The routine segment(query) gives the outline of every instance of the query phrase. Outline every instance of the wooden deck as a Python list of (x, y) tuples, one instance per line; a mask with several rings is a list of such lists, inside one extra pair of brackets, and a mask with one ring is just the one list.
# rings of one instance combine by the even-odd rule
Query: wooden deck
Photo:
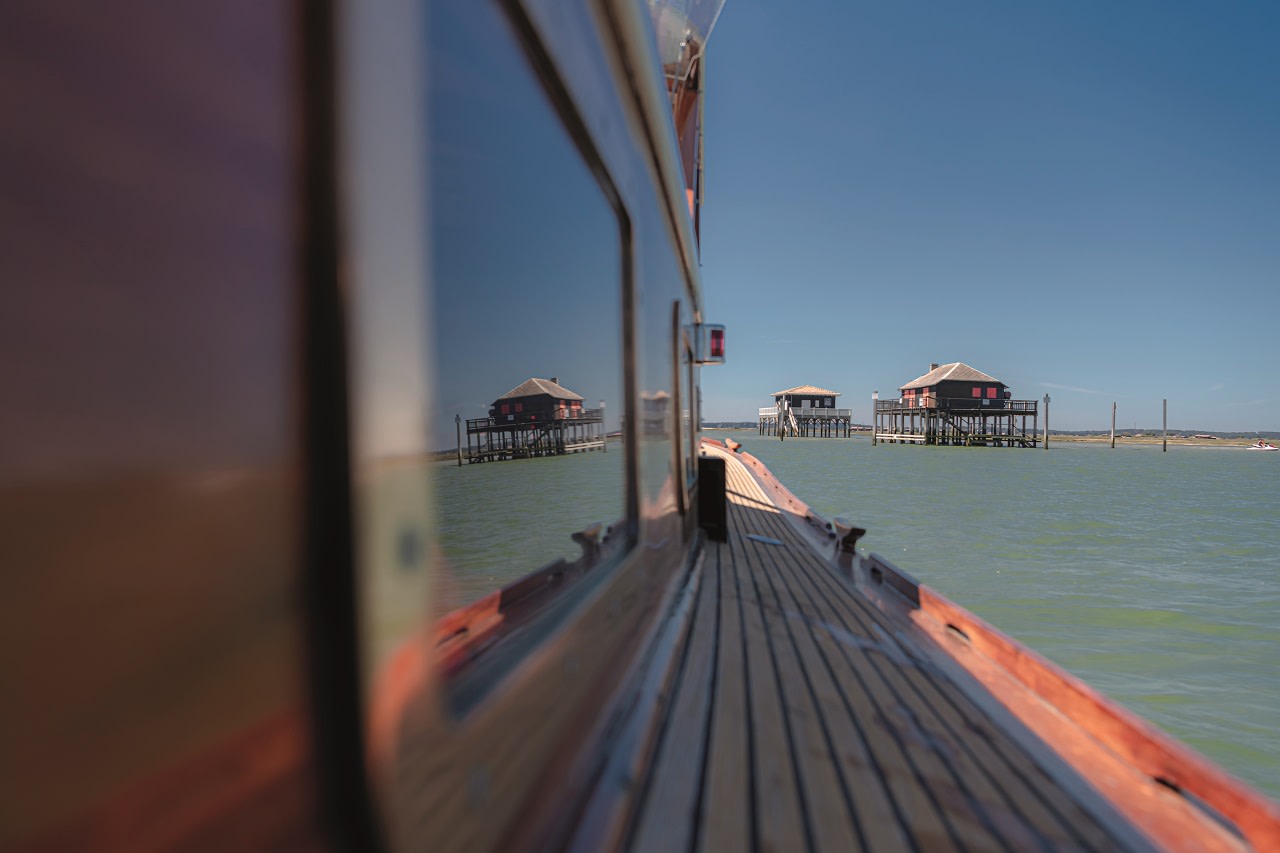
[[(930, 623), (909, 585), (902, 594), (883, 582), (883, 568), (859, 561), (843, 574), (836, 566), (834, 537), (802, 520), (805, 507), (774, 482), (759, 478), (734, 454), (712, 449), (727, 460), (730, 533), (726, 544), (711, 544), (691, 584), (693, 605), (652, 725), (650, 760), (628, 791), (613, 843), (636, 850), (982, 850), (1249, 849), (1238, 836), (1164, 782), (1139, 771), (1035, 695), (997, 698), (945, 644), (970, 649), (969, 628)], [(1108, 774), (1106, 784), (1088, 781), (1074, 766)], [(1046, 732), (1055, 739), (1056, 751), (1041, 739)], [(1026, 725), (1038, 713), (1050, 722)]]

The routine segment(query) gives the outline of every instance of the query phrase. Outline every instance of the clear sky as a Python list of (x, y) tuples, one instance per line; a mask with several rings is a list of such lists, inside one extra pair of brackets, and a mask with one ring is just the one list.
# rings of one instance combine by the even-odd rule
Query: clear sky
[(729, 364), (702, 372), (706, 420), (752, 420), (775, 390), (808, 383), (842, 392), (837, 405), (855, 408), (855, 420), (869, 423), (871, 391), (890, 397), (934, 362), (962, 361), (1009, 384), (1015, 399), (1051, 398), (1054, 429), (1107, 429), (1114, 400), (1120, 428), (1160, 426), (1162, 398), (1168, 398), (1170, 429), (1280, 431), (1280, 2), (909, 2), (825, 0), (802, 4), (729, 1), (709, 41), (702, 258), (709, 321), (728, 325)]

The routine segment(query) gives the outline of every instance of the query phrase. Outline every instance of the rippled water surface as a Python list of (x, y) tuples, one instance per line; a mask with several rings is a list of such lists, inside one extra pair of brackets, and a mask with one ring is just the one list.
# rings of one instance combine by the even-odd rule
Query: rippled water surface
[(730, 435), (763, 461), (798, 496), (823, 516), (844, 515), (869, 531), (860, 543), (1000, 628), (1203, 753), (1274, 798), (1280, 798), (1280, 484), (1280, 456), (1237, 448), (1145, 447), (1052, 443), (1049, 450), (871, 445), (869, 439), (768, 439), (749, 433), (708, 433), (711, 437)]
[(440, 544), (447, 567), (445, 586), (440, 592), (442, 610), (459, 607), (501, 587), (558, 558), (574, 561), (582, 552), (570, 535), (597, 523), (612, 524), (624, 516), (624, 454), (620, 448), (607, 453), (596, 452), (460, 466), (449, 463), (437, 464), (433, 473), (441, 531)]

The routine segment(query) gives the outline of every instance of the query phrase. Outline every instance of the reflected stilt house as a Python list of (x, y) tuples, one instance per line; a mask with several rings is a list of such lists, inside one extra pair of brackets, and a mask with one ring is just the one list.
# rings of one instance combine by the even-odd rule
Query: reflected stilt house
[(796, 436), (801, 437), (849, 437), (851, 433), (852, 410), (836, 408), (836, 399), (841, 393), (809, 385), (803, 385), (776, 392), (772, 395), (775, 402), (773, 406), (760, 408), (758, 414), (758, 430), (760, 435)]
[(876, 400), (874, 430), (877, 441), (939, 445), (1037, 447), (1038, 403), (1034, 400), (1014, 400), (1005, 383), (962, 362), (941, 364), (933, 363), (927, 373), (901, 386), (899, 400)]
[(466, 420), (467, 443), (466, 456), (467, 462), (484, 462), (567, 454), (604, 448), (603, 409), (584, 409), (582, 396), (560, 385), (556, 376), (549, 379), (532, 377), (501, 396), (492, 403), (488, 417)]
[(671, 432), (670, 421), (671, 395), (663, 389), (655, 392), (641, 392), (641, 413), (640, 432), (643, 437), (669, 437)]

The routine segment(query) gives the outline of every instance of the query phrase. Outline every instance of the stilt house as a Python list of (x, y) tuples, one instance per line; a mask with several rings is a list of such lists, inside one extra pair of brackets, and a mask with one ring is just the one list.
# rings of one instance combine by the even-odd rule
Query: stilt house
[(1004, 403), (1011, 395), (1004, 383), (961, 362), (940, 365), (933, 363), (927, 373), (900, 387), (904, 404), (925, 408), (938, 406), (941, 400), (944, 407), (953, 409), (990, 408), (1004, 408)]
[(602, 409), (584, 409), (582, 396), (560, 385), (556, 376), (549, 379), (533, 377), (527, 380), (496, 399), (491, 405), (488, 417), (466, 420), (467, 445), (466, 457), (469, 462), (483, 462), (572, 453), (587, 450), (606, 449)]
[(841, 393), (810, 385), (803, 385), (773, 393), (774, 406), (759, 409), (759, 434), (777, 435), (781, 437), (788, 435), (811, 437), (846, 437), (850, 436), (852, 409), (836, 409), (836, 399)]
[(927, 444), (1036, 447), (1037, 443), (1038, 402), (1031, 400), (1014, 400), (1005, 383), (962, 362), (943, 364), (932, 363), (928, 372), (900, 387), (900, 398), (895, 400), (876, 400), (873, 440)]
[(584, 398), (558, 384), (558, 376), (549, 379), (530, 378), (494, 401), (490, 410), (490, 417), (499, 423), (540, 422), (579, 417), (583, 410), (582, 405)]

